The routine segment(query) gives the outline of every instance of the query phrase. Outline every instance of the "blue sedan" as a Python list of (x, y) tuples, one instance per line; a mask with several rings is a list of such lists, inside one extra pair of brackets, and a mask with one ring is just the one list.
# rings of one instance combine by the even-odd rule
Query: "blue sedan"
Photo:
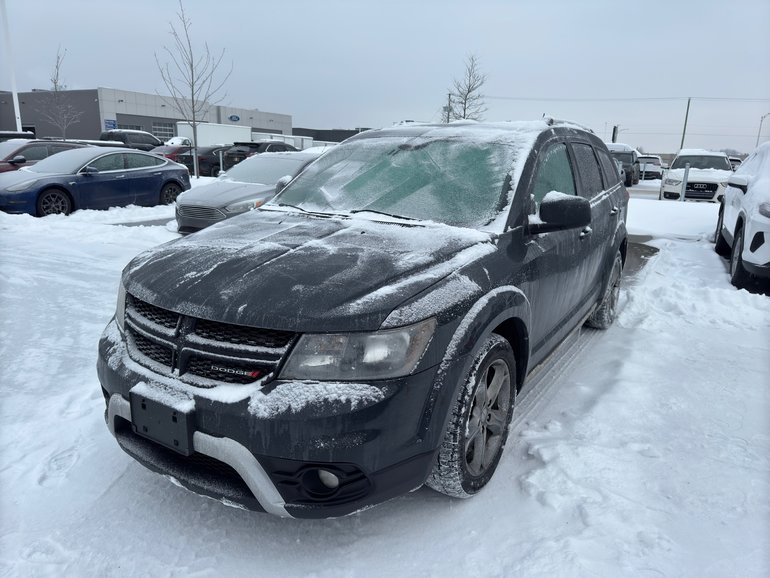
[(105, 209), (116, 206), (137, 205), (149, 206), (173, 203), (179, 193), (190, 188), (189, 172), (185, 167), (161, 157), (132, 149), (105, 147), (88, 147), (61, 152), (51, 156), (26, 169), (0, 174), (0, 210), (11, 214), (23, 213), (40, 216), (55, 214), (68, 214), (77, 209)]

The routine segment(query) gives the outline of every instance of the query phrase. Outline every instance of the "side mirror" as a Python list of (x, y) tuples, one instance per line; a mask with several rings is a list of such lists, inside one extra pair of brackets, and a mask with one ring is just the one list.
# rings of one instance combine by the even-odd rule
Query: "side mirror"
[(573, 195), (568, 195), (552, 191), (545, 196), (540, 204), (539, 215), (539, 221), (530, 217), (529, 232), (533, 234), (562, 230), (581, 228), (589, 225), (591, 221), (591, 210), (590, 203), (587, 199)]
[(292, 179), (293, 177), (290, 175), (285, 175), (279, 179), (276, 183), (275, 190), (276, 195), (281, 192)]
[(82, 169), (81, 169), (80, 173), (87, 176), (91, 176), (99, 173), (99, 170), (92, 166), (87, 166)]
[(17, 155), (8, 161), (9, 163), (14, 165), (23, 164), (27, 162), (26, 158), (22, 155)]
[(748, 178), (742, 175), (732, 174), (728, 179), (728, 185), (732, 187), (736, 188), (740, 190), (745, 194), (747, 192), (748, 184)]

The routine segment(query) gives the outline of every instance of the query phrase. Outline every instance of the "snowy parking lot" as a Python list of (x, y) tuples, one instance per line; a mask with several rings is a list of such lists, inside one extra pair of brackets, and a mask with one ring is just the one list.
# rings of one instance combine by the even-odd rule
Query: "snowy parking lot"
[(142, 467), (121, 451), (103, 423), (104, 403), (95, 371), (98, 337), (114, 312), (120, 269), (141, 250), (177, 238), (172, 225), (126, 226), (117, 223), (172, 221), (173, 207), (129, 208), (41, 218), (0, 214), (0, 393), (0, 576), (432, 576), (770, 576), (770, 297), (737, 290), (728, 283), (727, 263), (712, 250), (717, 205), (656, 201), (642, 191), (629, 204), (629, 231), (647, 237), (658, 252), (622, 289), (620, 318), (607, 332), (584, 330), (518, 403), (511, 437), (494, 480), (471, 500), (451, 500), (426, 488), (346, 518), (331, 520), (292, 520), (244, 511), (192, 494)]

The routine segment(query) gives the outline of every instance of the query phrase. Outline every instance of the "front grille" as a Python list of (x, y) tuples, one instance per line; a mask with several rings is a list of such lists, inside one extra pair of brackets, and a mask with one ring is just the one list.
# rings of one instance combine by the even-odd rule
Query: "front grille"
[(173, 354), (171, 349), (167, 346), (147, 338), (134, 330), (129, 329), (129, 334), (133, 340), (133, 344), (140, 353), (150, 359), (166, 367), (170, 370), (172, 366)]
[(219, 383), (246, 384), (261, 380), (269, 381), (298, 337), (295, 333), (269, 329), (264, 329), (206, 320), (182, 315), (160, 308), (128, 295), (127, 302), (126, 331), (128, 335), (128, 353), (134, 361), (156, 372), (176, 378), (198, 387), (212, 387)]
[(296, 334), (289, 332), (240, 326), (204, 320), (198, 320), (195, 327), (195, 334), (204, 339), (254, 347), (277, 348), (282, 348), (289, 344)]
[(706, 199), (711, 200), (714, 196), (714, 192), (706, 191), (694, 191), (688, 189), (685, 194), (685, 198), (689, 199), (693, 199), (702, 200)]
[(127, 296), (127, 310), (129, 315), (136, 315), (153, 323), (169, 329), (175, 329), (177, 325), (180, 316), (175, 313), (152, 305), (136, 298), (129, 294)]
[(183, 217), (198, 219), (203, 219), (209, 221), (218, 221), (223, 220), (227, 217), (223, 212), (216, 208), (190, 205), (177, 205), (177, 215)]
[(688, 182), (685, 197), (693, 199), (712, 199), (718, 188), (718, 183), (710, 183)]

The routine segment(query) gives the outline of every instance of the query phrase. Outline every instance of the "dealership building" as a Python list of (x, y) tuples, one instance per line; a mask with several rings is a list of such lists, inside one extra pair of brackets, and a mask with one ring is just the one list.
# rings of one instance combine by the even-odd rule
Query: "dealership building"
[[(98, 139), (102, 131), (116, 128), (148, 131), (164, 141), (176, 135), (176, 123), (184, 119), (174, 107), (172, 98), (151, 94), (100, 87), (95, 89), (69, 90), (59, 92), (60, 100), (80, 115), (79, 120), (68, 127), (66, 137), (74, 139)], [(292, 135), (292, 115), (210, 104), (200, 121), (213, 123), (251, 126), (253, 132)], [(51, 107), (52, 92), (45, 90), (18, 93), (19, 106), (23, 131), (31, 131), (38, 137), (62, 137), (61, 130), (47, 121), (45, 111)], [(8, 91), (0, 91), (0, 130), (16, 130), (12, 93)]]

